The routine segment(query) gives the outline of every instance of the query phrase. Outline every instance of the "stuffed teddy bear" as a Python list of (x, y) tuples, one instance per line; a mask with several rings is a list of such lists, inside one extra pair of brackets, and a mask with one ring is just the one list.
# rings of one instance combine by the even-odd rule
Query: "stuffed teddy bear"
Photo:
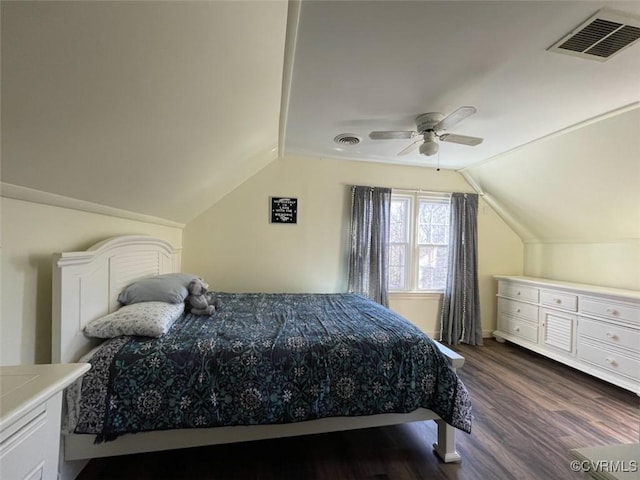
[(189, 294), (185, 300), (187, 308), (193, 315), (210, 315), (215, 311), (219, 309), (221, 305), (220, 299), (215, 298), (214, 292), (208, 292), (209, 285), (201, 278), (196, 278), (191, 280), (187, 287)]

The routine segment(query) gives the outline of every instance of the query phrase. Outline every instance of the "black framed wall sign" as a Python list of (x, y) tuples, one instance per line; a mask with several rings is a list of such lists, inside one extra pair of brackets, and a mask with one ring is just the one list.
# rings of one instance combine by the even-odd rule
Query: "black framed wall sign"
[(289, 197), (270, 197), (270, 223), (289, 224), (297, 224), (297, 215), (298, 199)]

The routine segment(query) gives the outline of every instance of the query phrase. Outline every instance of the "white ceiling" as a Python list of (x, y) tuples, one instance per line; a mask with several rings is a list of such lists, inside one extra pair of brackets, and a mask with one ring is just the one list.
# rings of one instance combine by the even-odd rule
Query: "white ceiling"
[[(189, 222), (277, 157), (278, 153), (414, 164), (459, 169), (572, 125), (640, 100), (640, 46), (636, 45), (603, 64), (545, 51), (548, 47), (605, 5), (640, 15), (640, 2), (542, 1), (374, 1), (258, 0), (254, 1), (174, 1), (110, 2), (94, 1), (2, 2), (2, 183), (182, 223)], [(462, 105), (474, 105), (478, 111), (455, 127), (453, 132), (486, 138), (477, 148), (443, 143), (440, 156), (395, 156), (408, 142), (368, 140), (369, 130), (412, 130), (416, 115), (431, 111), (449, 113)], [(353, 133), (363, 138), (361, 145), (340, 149), (332, 140), (339, 133)], [(287, 16), (289, 7), (300, 14)]]
[[(640, 2), (542, 1), (303, 1), (301, 5), (287, 120), (284, 151), (288, 153), (435, 166), (439, 162), (441, 168), (461, 169), (555, 132), (631, 104), (640, 100), (640, 43), (603, 63), (549, 52), (548, 48), (605, 6), (640, 16)], [(442, 143), (439, 156), (425, 157), (416, 152), (400, 158), (396, 154), (412, 140), (369, 140), (368, 133), (373, 130), (415, 130), (415, 119), (418, 114), (435, 111), (448, 114), (463, 105), (475, 106), (478, 112), (455, 126), (451, 132), (485, 138), (481, 145), (473, 147)], [(332, 139), (340, 133), (351, 133), (363, 138), (358, 146), (338, 146)]]

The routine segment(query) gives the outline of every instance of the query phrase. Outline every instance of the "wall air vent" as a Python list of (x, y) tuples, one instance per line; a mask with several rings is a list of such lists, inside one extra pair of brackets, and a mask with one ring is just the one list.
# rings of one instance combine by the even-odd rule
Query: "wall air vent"
[(637, 42), (640, 38), (640, 18), (624, 12), (604, 8), (548, 49), (548, 51), (557, 52), (603, 62), (609, 59)]

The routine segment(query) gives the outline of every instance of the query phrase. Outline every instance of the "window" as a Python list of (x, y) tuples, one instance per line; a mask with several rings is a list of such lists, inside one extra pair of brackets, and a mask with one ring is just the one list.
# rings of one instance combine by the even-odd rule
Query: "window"
[(389, 258), (389, 291), (444, 291), (446, 284), (449, 249), (449, 228), (450, 194), (402, 193), (394, 193), (391, 200)]

